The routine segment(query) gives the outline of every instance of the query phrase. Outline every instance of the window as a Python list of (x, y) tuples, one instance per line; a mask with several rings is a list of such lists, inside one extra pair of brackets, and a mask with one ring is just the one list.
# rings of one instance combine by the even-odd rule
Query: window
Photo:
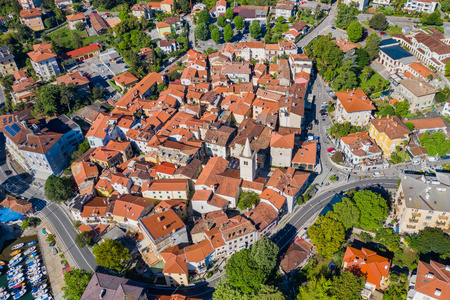
[(426, 219), (429, 220), (433, 217), (430, 216), (427, 216)]

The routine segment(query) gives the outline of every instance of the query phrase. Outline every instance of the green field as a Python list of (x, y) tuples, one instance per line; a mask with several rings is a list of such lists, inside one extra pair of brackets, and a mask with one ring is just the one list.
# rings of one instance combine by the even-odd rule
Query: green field
[[(54, 42), (65, 52), (70, 51), (76, 49), (75, 45), (74, 45), (72, 31), (66, 27), (64, 27), (54, 32), (49, 35)], [(81, 31), (75, 30), (73, 32), (79, 34), (82, 39), (83, 46), (88, 45), (95, 41), (101, 39), (97, 36), (87, 36), (86, 30)]]
[(389, 26), (387, 30), (385, 32), (390, 36), (392, 36), (397, 33), (398, 34), (402, 34), (402, 28), (396, 25), (397, 26)]

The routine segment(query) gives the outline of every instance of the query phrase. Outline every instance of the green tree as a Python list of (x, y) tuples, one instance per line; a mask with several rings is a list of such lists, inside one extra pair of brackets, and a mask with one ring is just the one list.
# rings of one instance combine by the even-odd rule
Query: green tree
[(72, 159), (76, 159), (86, 152), (90, 147), (89, 144), (89, 142), (86, 138), (82, 143), (78, 145), (77, 150), (72, 153)]
[(332, 286), (332, 280), (327, 280), (324, 276), (317, 277), (313, 276), (313, 277), (309, 279), (306, 286), (299, 286), (299, 292), (297, 296), (297, 300), (312, 300), (310, 299), (319, 300), (339, 300), (331, 294)]
[(207, 25), (203, 23), (202, 23), (198, 25), (197, 25), (195, 29), (195, 35), (197, 39), (202, 40), (207, 40), (208, 38), (208, 32)]
[(217, 44), (218, 44), (221, 38), (221, 36), (220, 32), (218, 28), (214, 28), (211, 32), (211, 37), (213, 41)]
[(220, 15), (217, 21), (217, 25), (223, 28), (224, 27), (227, 25), (227, 21), (224, 15)]
[(64, 298), (67, 300), (80, 300), (92, 276), (92, 272), (87, 271), (82, 269), (73, 269), (64, 274), (64, 278), (65, 286), (61, 287), (64, 292)]
[(348, 27), (347, 29), (347, 33), (348, 37), (351, 42), (356, 42), (362, 38), (363, 34), (363, 28), (361, 24), (357, 21), (353, 21)]
[(445, 12), (446, 12), (450, 11), (450, 0), (443, 0), (445, 1), (441, 1), (441, 9)]
[(372, 17), (369, 21), (369, 27), (370, 27), (376, 30), (386, 30), (388, 27), (388, 25), (386, 17), (383, 13), (380, 12), (375, 14)]
[(450, 253), (450, 237), (443, 232), (442, 229), (436, 228), (431, 228), (427, 227), (418, 233), (417, 238), (409, 245), (413, 248), (422, 254), (434, 253), (441, 254)]
[(410, 105), (408, 101), (404, 100), (405, 101), (399, 101), (394, 103), (395, 110), (395, 114), (400, 118), (403, 119), (409, 114), (409, 105)]
[(258, 293), (258, 294), (253, 297), (254, 300), (284, 300), (285, 298), (283, 294), (277, 287), (262, 284), (260, 289)]
[(242, 192), (239, 198), (238, 208), (242, 210), (244, 210), (248, 208), (251, 208), (253, 204), (257, 204), (259, 202), (259, 198), (257, 194), (251, 191), (246, 191)]
[(245, 300), (251, 300), (250, 296), (248, 296), (244, 294), (238, 289), (231, 285), (227, 277), (223, 276), (220, 280), (217, 285), (213, 294), (213, 299), (216, 300), (228, 300), (232, 299)]
[(225, 15), (226, 19), (230, 20), (231, 21), (233, 19), (234, 15), (233, 7), (232, 9), (231, 7), (227, 9)]
[(81, 12), (81, 8), (79, 3), (75, 3), (72, 5), (72, 9), (76, 12)]
[(85, 29), (86, 28), (84, 23), (82, 22), (77, 22), (75, 25), (76, 30), (80, 31), (84, 31)]
[(65, 112), (64, 108), (60, 104), (60, 85), (44, 85), (37, 90), (37, 97), (35, 105), (35, 108), (43, 113), (48, 116), (58, 115)]
[(445, 156), (449, 151), (450, 153), (450, 139), (446, 138), (446, 135), (442, 132), (436, 132), (431, 134), (427, 131), (428, 132), (425, 132), (421, 138), (419, 138), (421, 145), (426, 149), (429, 156), (434, 156), (438, 155), (441, 156)]
[(96, 245), (93, 249), (93, 253), (96, 259), (96, 263), (100, 266), (102, 266), (113, 270), (120, 271), (124, 268), (124, 262), (130, 259), (129, 250), (126, 248), (118, 241), (110, 239), (106, 239), (100, 244)]
[(29, 221), (26, 219), (25, 219), (22, 224), (21, 226), (21, 230), (23, 231), (27, 228), (29, 227)]
[(178, 2), (183, 13), (189, 13), (190, 11), (190, 4), (189, 0), (179, 0)]
[(256, 264), (257, 268), (261, 270), (265, 273), (270, 274), (275, 267), (277, 260), (277, 255), (279, 251), (279, 247), (273, 242), (265, 236), (253, 244), (251, 251), (252, 256)]
[(357, 21), (356, 15), (354, 9), (346, 5), (342, 5), (340, 6), (339, 7), (338, 12), (336, 16), (336, 22), (335, 20), (336, 27), (346, 30), (353, 21)]
[(395, 112), (392, 106), (390, 105), (386, 105), (380, 109), (377, 113), (379, 116), (386, 117), (387, 115), (391, 116), (395, 115)]
[(202, 11), (198, 14), (197, 21), (197, 25), (200, 24), (209, 24), (210, 22), (210, 15), (208, 10), (206, 9)]
[(360, 131), (360, 128), (356, 126), (352, 126), (349, 122), (345, 122), (343, 123), (336, 123), (331, 126), (328, 131), (328, 134), (332, 136), (336, 139), (346, 136), (351, 133), (355, 133)]
[(350, 90), (354, 89), (359, 86), (358, 85), (358, 79), (355, 72), (354, 71), (354, 65), (352, 61), (345, 61), (341, 67), (338, 72), (339, 74), (335, 79), (334, 83), (333, 81), (333, 86), (338, 90)]
[(377, 232), (374, 240), (377, 242), (382, 244), (386, 246), (390, 251), (395, 252), (400, 249), (400, 235), (396, 234), (393, 230), (385, 228), (380, 228)]
[(258, 40), (261, 35), (262, 34), (260, 24), (257, 20), (254, 20), (250, 26), (249, 29), (251, 37)]
[(225, 42), (229, 42), (233, 39), (234, 33), (234, 32), (230, 24), (228, 24), (225, 26), (224, 33), (224, 40)]
[(438, 11), (436, 11), (428, 15), (424, 13), (420, 19), (420, 21), (425, 25), (433, 25), (440, 26), (443, 24), (443, 20), (440, 17), (440, 12)]
[(366, 41), (366, 45), (364, 46), (364, 50), (366, 51), (368, 55), (370, 60), (374, 60), (377, 56), (378, 58), (379, 50), (380, 38), (376, 33), (372, 33), (367, 39)]
[(126, 9), (124, 9), (119, 11), (118, 16), (121, 21), (128, 20), (130, 17), (129, 11)]
[(343, 58), (343, 52), (337, 47), (336, 43), (332, 41), (330, 36), (329, 35), (325, 36), (320, 36), (303, 49), (306, 55), (314, 60), (318, 69), (320, 74), (325, 77), (326, 81), (332, 81), (337, 73), (337, 69), (341, 66)]
[(350, 198), (342, 198), (344, 199), (340, 202), (335, 204), (333, 207), (334, 212), (338, 215), (338, 219), (343, 225), (345, 229), (349, 229), (353, 227), (358, 223), (360, 216), (360, 212), (358, 208), (351, 200)]
[(57, 25), (56, 18), (54, 17), (49, 17), (44, 20), (45, 27), (48, 28), (52, 28), (56, 26)]
[(373, 192), (369, 190), (363, 190), (355, 193), (352, 198), (354, 202), (360, 211), (360, 218), (358, 223), (360, 227), (366, 230), (371, 230), (373, 231), (381, 227), (388, 214), (388, 208), (387, 201), (379, 194)]
[(357, 60), (358, 69), (362, 70), (364, 67), (369, 65), (370, 64), (370, 60), (368, 55), (366, 51), (364, 49), (360, 48), (358, 48), (357, 50), (356, 48)]
[(411, 122), (405, 122), (406, 128), (407, 126), (409, 130), (412, 131), (414, 130), (414, 124)]
[(366, 66), (363, 68), (362, 75), (363, 73), (363, 77), (365, 81), (366, 83), (372, 75), (373, 74), (373, 70), (370, 66)]
[(357, 276), (352, 273), (348, 271), (343, 271), (341, 275), (334, 278), (332, 282), (331, 290), (331, 294), (338, 299), (355, 300), (359, 300), (360, 298), (361, 292), (364, 287), (365, 281), (365, 276)]
[(70, 185), (70, 180), (66, 177), (61, 178), (51, 175), (47, 178), (44, 189), (45, 195), (47, 199), (53, 202), (59, 203), (68, 199), (72, 192)]
[(343, 224), (337, 220), (337, 217), (335, 213), (330, 212), (323, 216), (319, 216), (319, 217), (313, 226), (309, 227), (308, 232), (311, 238), (311, 240), (317, 247), (318, 253), (325, 257), (330, 258), (332, 257), (333, 253), (337, 252), (342, 246), (345, 241), (345, 230)]
[(268, 275), (261, 270), (257, 268), (255, 268), (256, 264), (251, 253), (251, 249), (244, 249), (240, 251), (233, 254), (229, 260), (226, 265), (226, 273), (228, 278), (231, 285), (236, 288), (241, 292), (245, 294), (250, 294), (259, 290), (261, 286), (265, 281)]
[(91, 246), (93, 242), (92, 239), (91, 235), (87, 232), (86, 231), (82, 232), (75, 237), (75, 242), (79, 248), (83, 248), (86, 246)]
[(235, 16), (233, 20), (235, 27), (238, 31), (242, 30), (244, 27), (245, 23), (242, 17), (240, 16)]

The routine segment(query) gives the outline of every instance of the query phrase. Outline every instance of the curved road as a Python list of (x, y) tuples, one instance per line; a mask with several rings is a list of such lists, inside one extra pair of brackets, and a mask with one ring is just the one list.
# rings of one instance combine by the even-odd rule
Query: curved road
[(6, 157), (5, 140), (3, 134), (0, 134), (0, 184), (2, 188), (27, 200), (33, 203), (39, 216), (44, 218), (51, 223), (59, 239), (64, 245), (75, 263), (77, 268), (94, 271), (97, 265), (94, 257), (90, 249), (86, 247), (81, 250), (75, 243), (75, 238), (78, 233), (72, 226), (72, 221), (67, 214), (65, 210), (58, 205), (47, 201), (41, 189), (36, 188), (31, 185), (32, 179), (28, 174), (18, 174), (10, 167)]

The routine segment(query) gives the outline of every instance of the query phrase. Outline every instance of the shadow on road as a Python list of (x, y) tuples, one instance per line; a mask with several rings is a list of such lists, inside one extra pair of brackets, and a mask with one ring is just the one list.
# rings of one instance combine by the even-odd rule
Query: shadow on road
[(294, 239), (297, 233), (297, 228), (292, 225), (288, 223), (280, 230), (274, 235), (270, 239), (277, 244), (280, 248), (280, 250), (281, 250), (288, 245), (290, 241)]

